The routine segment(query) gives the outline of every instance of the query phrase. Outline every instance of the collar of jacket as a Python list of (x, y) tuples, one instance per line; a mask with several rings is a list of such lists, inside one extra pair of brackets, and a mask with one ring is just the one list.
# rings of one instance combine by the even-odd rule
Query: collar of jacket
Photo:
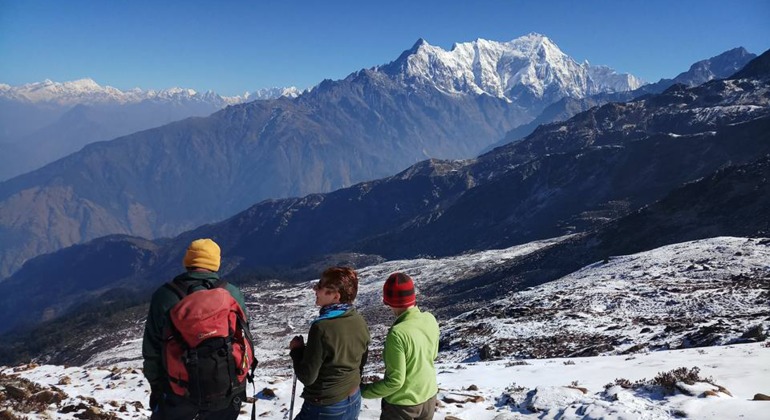
[(416, 306), (415, 306), (408, 309), (400, 315), (398, 317), (395, 321), (393, 325), (395, 325), (404, 321), (408, 319), (413, 318), (417, 316), (421, 313), (420, 309)]
[(188, 271), (177, 276), (174, 280), (185, 282), (201, 282), (206, 281), (213, 284), (219, 280), (219, 276), (217, 272), (205, 271)]

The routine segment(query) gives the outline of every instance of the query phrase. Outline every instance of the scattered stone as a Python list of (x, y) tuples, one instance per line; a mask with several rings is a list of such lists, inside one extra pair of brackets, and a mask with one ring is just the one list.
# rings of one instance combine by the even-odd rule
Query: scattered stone
[(68, 376), (64, 376), (59, 380), (58, 385), (70, 385), (71, 383), (71, 378)]
[(86, 396), (79, 395), (78, 398), (87, 402), (93, 406), (97, 406), (98, 407), (99, 405), (95, 398), (94, 397)]
[(277, 397), (273, 389), (265, 387), (261, 391), (256, 394), (262, 399), (269, 399), (267, 400), (273, 399)]
[(474, 383), (466, 388), (466, 390), (473, 391), (478, 391), (478, 388)]
[(79, 413), (74, 415), (75, 418), (86, 420), (103, 420), (114, 419), (117, 417), (112, 414), (108, 413), (104, 413), (97, 407), (90, 406), (83, 413)]
[(66, 414), (72, 413), (78, 411), (87, 409), (88, 407), (87, 405), (81, 402), (77, 405), (70, 405), (66, 406), (59, 410), (59, 413)]
[(31, 396), (31, 392), (26, 389), (20, 388), (10, 384), (7, 384), (5, 387), (6, 394), (12, 399), (18, 400), (23, 402), (28, 400)]
[(732, 397), (733, 396), (730, 391), (725, 388), (724, 387), (719, 385), (714, 385), (718, 387), (718, 391), (728, 395)]
[(35, 363), (29, 363), (29, 364), (18, 366), (13, 368), (14, 373), (15, 372), (20, 372), (34, 369), (38, 367), (39, 367), (39, 365)]
[(30, 399), (35, 402), (42, 403), (46, 405), (55, 404), (61, 403), (66, 396), (59, 392), (56, 392), (52, 390), (43, 390), (32, 395)]

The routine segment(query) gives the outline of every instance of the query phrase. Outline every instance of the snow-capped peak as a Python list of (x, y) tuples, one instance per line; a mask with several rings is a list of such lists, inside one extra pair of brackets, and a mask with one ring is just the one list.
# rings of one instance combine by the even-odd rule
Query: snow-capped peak
[(261, 89), (251, 95), (247, 93), (242, 96), (236, 96), (228, 97), (219, 95), (212, 91), (200, 93), (193, 89), (180, 87), (175, 87), (159, 90), (135, 88), (123, 91), (110, 86), (102, 86), (89, 77), (77, 80), (62, 82), (56, 82), (46, 78), (44, 81), (15, 86), (4, 84), (0, 85), (0, 96), (15, 100), (34, 103), (51, 103), (62, 105), (111, 103), (123, 104), (140, 102), (147, 100), (161, 101), (210, 102), (220, 106), (230, 105), (256, 99), (269, 99), (285, 96), (296, 97), (300, 92), (296, 87)]
[(398, 59), (380, 69), (398, 80), (430, 84), (445, 92), (453, 94), (486, 94), (515, 101), (524, 95), (540, 99), (553, 100), (566, 96), (579, 97), (602, 92), (631, 90), (641, 86), (641, 81), (630, 74), (619, 74), (605, 66), (594, 67), (587, 63), (580, 64), (566, 54), (552, 41), (542, 34), (532, 33), (506, 42), (499, 42), (479, 38), (473, 42), (455, 43), (449, 52), (420, 39)]

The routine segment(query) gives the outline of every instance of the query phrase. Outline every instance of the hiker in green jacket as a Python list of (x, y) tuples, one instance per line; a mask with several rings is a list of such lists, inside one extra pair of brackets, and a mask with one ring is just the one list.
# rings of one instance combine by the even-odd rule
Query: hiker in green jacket
[(438, 355), (439, 327), (435, 317), (428, 312), (423, 312), (417, 307), (413, 279), (406, 274), (397, 272), (389, 276), (383, 287), (383, 301), (393, 312), (397, 318), (390, 329), (386, 338), (383, 353), (385, 368), (385, 375), (382, 381), (361, 385), (363, 398), (382, 398), (380, 420), (391, 420), (432, 419), (435, 411), (438, 388), (434, 362)]
[[(198, 419), (235, 420), (238, 416), (241, 404), (245, 399), (245, 395), (237, 396), (227, 409), (215, 411), (202, 411), (170, 392), (167, 375), (163, 364), (162, 347), (164, 330), (171, 322), (169, 313), (172, 307), (181, 300), (171, 288), (164, 284), (155, 291), (152, 297), (145, 326), (142, 348), (144, 375), (151, 387), (149, 406), (153, 413), (151, 420), (187, 420)], [(186, 271), (173, 279), (174, 284), (188, 292), (213, 288), (220, 280), (218, 274), (220, 263), (220, 247), (212, 239), (199, 239), (191, 242), (182, 261)], [(242, 292), (234, 285), (227, 283), (224, 288), (231, 294), (245, 314), (248, 323), (248, 315)]]
[(313, 288), (315, 292), (315, 304), (320, 307), (319, 316), (312, 321), (307, 342), (300, 335), (293, 338), (289, 345), (295, 376), (305, 385), (301, 396), (305, 400), (299, 414), (294, 418), (299, 420), (324, 419), (353, 420), (358, 418), (361, 406), (361, 397), (359, 387), (362, 372), (367, 359), (370, 336), (365, 320), (352, 305), (358, 290), (358, 280), (357, 273), (349, 267), (332, 267), (325, 270)]

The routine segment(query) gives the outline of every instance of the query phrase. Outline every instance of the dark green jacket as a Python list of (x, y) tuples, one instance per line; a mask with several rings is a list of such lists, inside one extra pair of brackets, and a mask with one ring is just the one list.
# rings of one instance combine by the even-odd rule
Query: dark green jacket
[(382, 398), (387, 402), (394, 405), (411, 406), (421, 404), (436, 395), (438, 391), (436, 373), (434, 362), (438, 354), (439, 334), (439, 326), (434, 316), (428, 312), (421, 312), (419, 308), (413, 307), (407, 310), (397, 318), (387, 335), (383, 353), (383, 357), (385, 365), (385, 375), (384, 380), (362, 386), (362, 398)]
[[(143, 338), (142, 348), (144, 375), (152, 387), (165, 386), (166, 376), (162, 363), (162, 334), (165, 327), (170, 324), (169, 310), (179, 301), (179, 297), (165, 285), (156, 290), (152, 297)], [(187, 272), (177, 276), (174, 280), (193, 287), (193, 291), (205, 288), (204, 283), (212, 285), (219, 281), (219, 275), (214, 272)], [(228, 283), (225, 287), (238, 303), (246, 315), (246, 320), (248, 323), (248, 315), (243, 294), (236, 286)]]
[(327, 405), (339, 402), (346, 398), (352, 391), (357, 390), (361, 381), (361, 374), (367, 358), (370, 339), (368, 328), (364, 319), (353, 307), (339, 317), (321, 320), (313, 323), (308, 334), (307, 344), (304, 348), (295, 349), (290, 352), (296, 376), (305, 386), (301, 397), (316, 405)]

